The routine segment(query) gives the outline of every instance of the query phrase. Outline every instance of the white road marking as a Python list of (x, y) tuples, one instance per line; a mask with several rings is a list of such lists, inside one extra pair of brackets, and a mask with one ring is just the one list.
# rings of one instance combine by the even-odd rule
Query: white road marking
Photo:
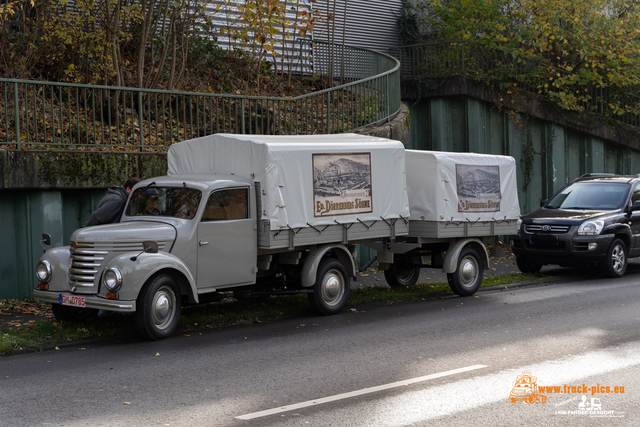
[[(508, 370), (415, 391), (359, 404), (359, 414), (366, 414), (365, 419), (360, 419), (361, 425), (393, 426), (393, 427), (423, 425), (426, 421), (446, 417), (486, 405), (504, 401), (505, 408), (512, 408), (521, 402), (514, 404), (508, 401), (509, 394), (515, 383), (516, 376), (527, 370), (536, 376), (538, 384), (543, 386), (582, 385), (585, 378), (596, 377), (594, 382), (599, 383), (596, 376), (623, 369), (640, 365), (640, 342), (632, 342), (557, 360), (549, 360), (536, 364)], [(570, 397), (580, 397), (580, 394), (547, 394), (548, 400), (546, 404), (534, 404), (544, 410), (555, 411), (555, 405), (566, 400)], [(603, 384), (613, 386), (626, 384)], [(569, 409), (577, 409), (577, 404)], [(588, 382), (587, 386), (595, 385)]]
[(479, 369), (486, 368), (486, 365), (474, 365), (466, 367), (443, 372), (419, 377), (378, 386), (363, 389), (317, 399), (262, 411), (257, 412), (236, 417), (238, 419), (245, 420), (249, 420), (295, 410), (303, 408), (336, 401), (349, 398), (377, 392), (403, 386), (406, 386), (417, 383)]

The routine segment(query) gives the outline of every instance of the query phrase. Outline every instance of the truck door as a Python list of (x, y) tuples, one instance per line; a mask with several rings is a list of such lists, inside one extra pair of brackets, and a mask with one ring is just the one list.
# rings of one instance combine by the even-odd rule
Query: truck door
[(197, 278), (198, 288), (202, 289), (255, 283), (255, 268), (257, 260), (257, 233), (254, 220), (250, 214), (250, 186), (216, 190), (210, 194), (198, 227), (198, 255)]

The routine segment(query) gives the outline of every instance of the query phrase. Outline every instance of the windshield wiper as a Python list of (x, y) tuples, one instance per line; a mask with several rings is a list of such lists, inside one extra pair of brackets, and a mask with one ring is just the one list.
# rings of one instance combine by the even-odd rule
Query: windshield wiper
[(544, 206), (544, 208), (549, 209), (558, 209), (558, 207), (553, 205), (547, 204), (549, 205)]
[(563, 207), (563, 209), (578, 210), (590, 210), (593, 208), (581, 207)]

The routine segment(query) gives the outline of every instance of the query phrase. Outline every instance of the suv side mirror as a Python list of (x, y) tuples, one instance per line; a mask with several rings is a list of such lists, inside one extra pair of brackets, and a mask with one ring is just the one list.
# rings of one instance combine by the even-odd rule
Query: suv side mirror
[(543, 199), (545, 200), (541, 200), (540, 203), (540, 207), (544, 207), (544, 206), (548, 201), (548, 199)]
[(631, 207), (631, 211), (635, 211), (640, 210), (640, 200), (638, 200), (634, 202)]

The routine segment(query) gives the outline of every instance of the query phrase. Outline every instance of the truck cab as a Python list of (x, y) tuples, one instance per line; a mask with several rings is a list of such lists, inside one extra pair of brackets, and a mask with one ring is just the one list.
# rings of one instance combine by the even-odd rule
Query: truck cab
[[(42, 257), (39, 267), (46, 272), (50, 270), (48, 282), (36, 290), (34, 296), (40, 300), (52, 302), (55, 316), (64, 319), (93, 315), (99, 309), (129, 312), (146, 310), (151, 318), (151, 336), (162, 335), (162, 330), (173, 330), (178, 319), (177, 308), (184, 298), (186, 302), (197, 303), (201, 297), (218, 290), (253, 284), (256, 280), (257, 264), (257, 217), (255, 187), (252, 180), (237, 176), (195, 175), (175, 177), (165, 176), (142, 181), (132, 191), (120, 223), (80, 228), (71, 235), (70, 246), (51, 249)], [(149, 289), (155, 281), (165, 283), (155, 293), (140, 287), (141, 282)]]

